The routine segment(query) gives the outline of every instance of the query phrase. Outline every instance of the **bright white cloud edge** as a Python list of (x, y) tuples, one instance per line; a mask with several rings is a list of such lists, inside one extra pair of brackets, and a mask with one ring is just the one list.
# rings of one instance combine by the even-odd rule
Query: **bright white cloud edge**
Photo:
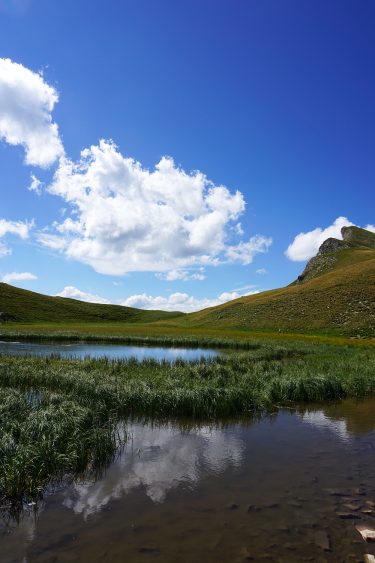
[(74, 299), (82, 301), (87, 302), (102, 304), (111, 304), (111, 301), (103, 297), (87, 292), (82, 291), (74, 286), (65, 286), (61, 292), (56, 294), (57, 297), (61, 297)]
[(63, 155), (64, 151), (58, 130), (57, 124), (53, 122), (51, 114), (58, 99), (58, 95), (55, 89), (44, 81), (43, 76), (9, 59), (0, 58), (0, 139), (4, 140), (11, 145), (22, 145), (25, 150), (25, 162), (29, 165), (44, 167), (48, 167), (59, 157)]
[(33, 222), (14, 221), (10, 221), (5, 219), (0, 219), (0, 258), (11, 254), (11, 250), (7, 244), (1, 240), (1, 239), (10, 234), (18, 237), (24, 240), (28, 238), (30, 233), (30, 230), (33, 226)]
[(14, 282), (25, 281), (32, 281), (37, 279), (39, 278), (35, 275), (29, 272), (11, 272), (4, 275), (3, 274), (2, 280), (4, 283), (11, 284)]

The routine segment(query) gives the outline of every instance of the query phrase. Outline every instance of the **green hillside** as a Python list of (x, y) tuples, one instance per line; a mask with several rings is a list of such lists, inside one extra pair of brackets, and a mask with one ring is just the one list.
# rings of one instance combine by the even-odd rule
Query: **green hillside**
[(303, 332), (333, 332), (345, 335), (375, 336), (375, 234), (355, 227), (343, 228), (344, 241), (329, 239), (323, 243), (317, 256), (312, 259), (306, 267), (303, 275), (295, 282), (289, 286), (234, 300), (222, 305), (191, 314), (177, 321), (179, 325), (202, 327), (214, 326), (255, 330)]
[(135, 322), (147, 323), (163, 319), (175, 318), (183, 314), (160, 311), (149, 311), (116, 305), (108, 305), (89, 303), (67, 298), (47, 296), (15, 287), (4, 283), (0, 283), (0, 320), (6, 321), (37, 322), (43, 321), (56, 323), (73, 322), (124, 322), (128, 323)]
[[(231, 301), (222, 305), (190, 314), (149, 311), (120, 306), (88, 303), (66, 298), (46, 296), (0, 283), (0, 321), (12, 321), (20, 323), (54, 323), (56, 330), (74, 322), (75, 330), (84, 330), (91, 323), (99, 324), (110, 332), (114, 330), (109, 323), (143, 323), (155, 323), (152, 327), (143, 327), (151, 334), (174, 331), (179, 333), (197, 330), (235, 330), (304, 333), (319, 333), (355, 336), (375, 336), (375, 234), (356, 227), (347, 227), (342, 229), (343, 240), (329, 238), (322, 244), (317, 255), (308, 262), (304, 271), (295, 282), (286, 287), (265, 292)], [(3, 329), (7, 325), (14, 326), (12, 322), (3, 324)]]

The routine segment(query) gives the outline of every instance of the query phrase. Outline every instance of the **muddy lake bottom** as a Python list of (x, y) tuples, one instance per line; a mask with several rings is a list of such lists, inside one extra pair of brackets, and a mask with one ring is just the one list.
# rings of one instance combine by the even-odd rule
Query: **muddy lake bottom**
[(25, 512), (18, 524), (3, 517), (0, 531), (1, 545), (0, 560), (5, 563), (18, 562), (201, 562), (274, 561), (278, 562), (327, 561), (363, 561), (365, 552), (375, 554), (375, 544), (365, 544), (355, 526), (363, 523), (375, 529), (375, 399), (360, 402), (346, 401), (339, 404), (313, 405), (294, 411), (282, 410), (273, 416), (255, 420), (190, 427), (176, 422), (153, 423), (127, 422), (128, 440), (122, 452), (96, 482), (76, 482), (47, 495), (37, 514)]

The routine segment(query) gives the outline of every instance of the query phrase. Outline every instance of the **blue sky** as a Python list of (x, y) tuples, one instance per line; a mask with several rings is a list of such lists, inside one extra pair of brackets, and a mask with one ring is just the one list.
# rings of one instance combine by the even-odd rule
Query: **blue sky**
[(279, 0), (139, 0), (109, 1), (0, 0), (0, 274), (3, 280), (42, 293), (81, 297), (144, 307), (192, 310), (246, 293), (286, 285), (300, 273), (308, 259), (326, 236), (338, 236), (342, 224), (374, 225), (375, 37), (375, 3), (367, 1)]

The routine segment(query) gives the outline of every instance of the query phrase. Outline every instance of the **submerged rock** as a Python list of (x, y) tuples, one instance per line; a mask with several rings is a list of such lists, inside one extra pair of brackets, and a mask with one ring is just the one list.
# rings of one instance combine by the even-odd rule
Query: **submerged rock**
[(326, 532), (322, 531), (319, 531), (315, 533), (315, 545), (325, 551), (330, 551), (331, 549), (331, 541), (330, 537)]
[(370, 526), (364, 525), (358, 525), (357, 524), (356, 529), (360, 534), (365, 541), (368, 542), (375, 542), (375, 529), (368, 527)]
[(344, 505), (343, 503), (343, 508), (344, 508), (350, 511), (358, 511), (360, 509), (360, 505), (352, 503), (345, 503)]
[(344, 519), (358, 519), (362, 518), (357, 514), (352, 512), (349, 512), (337, 511), (336, 514), (339, 518)]

